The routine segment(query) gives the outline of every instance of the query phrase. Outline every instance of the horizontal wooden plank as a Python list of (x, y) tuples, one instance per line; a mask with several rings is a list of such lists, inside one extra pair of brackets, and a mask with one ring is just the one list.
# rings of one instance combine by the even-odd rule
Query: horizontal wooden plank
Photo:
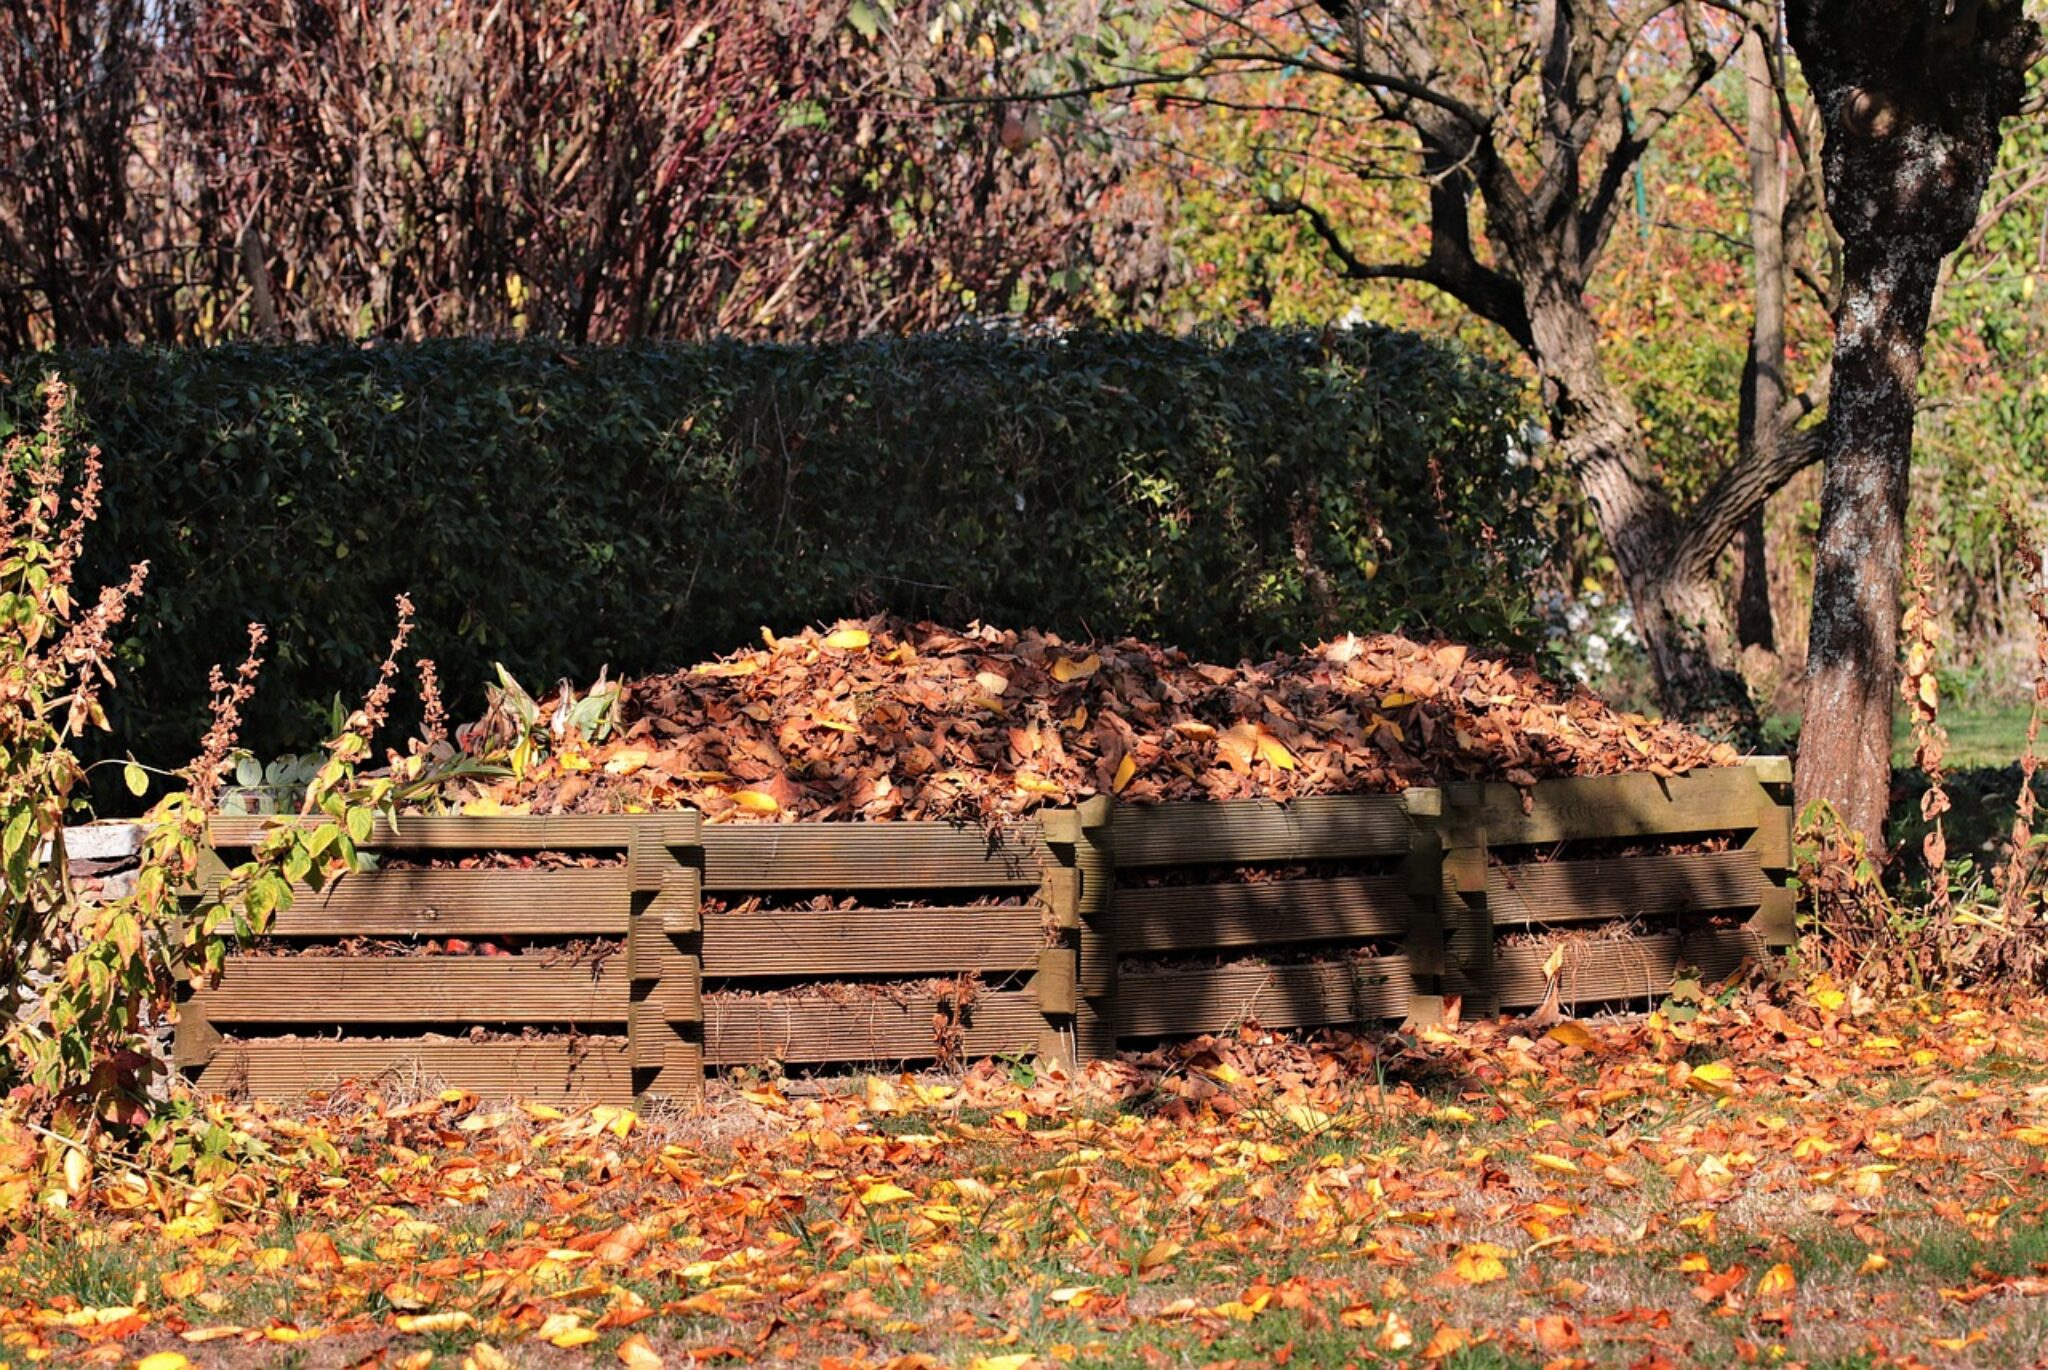
[[(1745, 958), (1768, 955), (1761, 938), (1747, 928), (1707, 929), (1681, 939), (1673, 932), (1622, 939), (1567, 942), (1559, 976), (1559, 1002), (1566, 1005), (1661, 998), (1670, 987), (1676, 967), (1682, 964), (1700, 971), (1711, 980), (1731, 974)], [(1493, 960), (1492, 979), (1501, 1008), (1526, 1008), (1542, 1003), (1547, 989), (1543, 966), (1553, 947), (1549, 943), (1497, 947)]]
[[(705, 998), (705, 1061), (715, 1065), (842, 1062), (859, 1063), (931, 1059), (935, 1054), (934, 998), (914, 995), (900, 1003), (884, 998), (842, 1003), (827, 1000), (711, 995)], [(1045, 1021), (1031, 989), (984, 994), (971, 1006), (964, 1032), (966, 1054), (976, 1056), (1033, 1050)]]
[(1486, 841), (1492, 847), (1754, 829), (1778, 808), (1751, 769), (1735, 767), (1703, 769), (1667, 779), (1644, 773), (1542, 780), (1533, 789), (1531, 811), (1524, 813), (1522, 791), (1511, 785), (1490, 784), (1480, 787), (1477, 820), (1483, 823)]
[[(636, 832), (645, 832), (651, 823), (660, 826), (664, 840), (673, 845), (693, 845), (701, 817), (692, 811), (652, 815), (519, 815), (476, 817), (403, 816), (395, 827), (383, 818), (376, 821), (368, 848), (403, 850), (457, 850), (626, 849)], [(272, 826), (286, 822), (315, 826), (320, 818), (216, 816), (209, 822), (209, 837), (215, 847), (245, 848), (260, 842)]]
[(929, 974), (1030, 969), (1046, 944), (1045, 915), (1037, 905), (1015, 906), (912, 909), (858, 909), (817, 912), (783, 910), (714, 914), (703, 920), (704, 973), (711, 977)]
[(1347, 795), (1302, 798), (1284, 806), (1264, 801), (1194, 802), (1145, 807), (1125, 806), (1117, 810), (1111, 842), (1117, 867), (1337, 860), (1406, 853), (1413, 826), (1401, 795)]
[(997, 842), (979, 826), (933, 822), (883, 823), (815, 823), (780, 825), (710, 825), (703, 830), (705, 889), (717, 891), (908, 889), (959, 887), (987, 888), (1040, 885), (1047, 867), (1054, 864), (1035, 821), (1002, 828)]
[(1358, 961), (1272, 966), (1255, 965), (1126, 973), (1119, 977), (1115, 1008), (1119, 1036), (1160, 1036), (1223, 1031), (1248, 1020), (1276, 1029), (1396, 1019), (1406, 1014), (1413, 987), (1406, 957), (1397, 955)]
[(226, 1039), (197, 1078), (201, 1090), (285, 1101), (353, 1079), (365, 1087), (420, 1092), (434, 1088), (465, 1089), (487, 1097), (515, 1097), (558, 1103), (631, 1103), (633, 1096), (632, 1072), (624, 1037), (583, 1037), (487, 1042), (380, 1039), (366, 1040)]
[(218, 986), (195, 985), (191, 1000), (210, 1023), (291, 1024), (438, 1023), (459, 1024), (625, 1022), (628, 976), (624, 953), (608, 958), (595, 976), (590, 964), (543, 964), (543, 956), (483, 957), (229, 957)]
[(1624, 919), (1642, 915), (1696, 911), (1758, 908), (1769, 887), (1754, 852), (1738, 850), (1720, 853), (1660, 854), (1582, 861), (1565, 861), (1490, 868), (1486, 875), (1486, 891), (1495, 926), (1505, 930), (1517, 925)]
[(626, 930), (630, 897), (624, 868), (548, 870), (367, 870), (343, 876), (317, 892), (301, 888), (292, 907), (275, 916), (269, 931), (282, 936), (439, 936), (618, 935)]
[(1114, 903), (1117, 944), (1122, 952), (1186, 951), (1254, 945), (1275, 945), (1397, 935), (1406, 931), (1415, 907), (1405, 872), (1396, 874), (1278, 882), (1118, 889)]

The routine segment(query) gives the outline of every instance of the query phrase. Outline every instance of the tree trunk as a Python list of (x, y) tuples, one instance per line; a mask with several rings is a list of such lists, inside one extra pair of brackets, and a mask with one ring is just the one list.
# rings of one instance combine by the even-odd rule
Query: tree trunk
[(1788, 30), (1824, 119), (1823, 173), (1830, 215), (1843, 239), (1843, 289), (1835, 314), (1835, 341), (1803, 730), (1795, 780), (1801, 804), (1824, 799), (1880, 853), (1889, 795), (1889, 758), (1901, 568), (1916, 389), (1929, 313), (1944, 258), (1960, 246), (1972, 228), (2001, 144), (2001, 121), (2018, 111), (2038, 31), (2017, 3), (1988, 0), (1790, 0)]
[(1746, 690), (1735, 671), (1736, 638), (1724, 595), (1710, 573), (1687, 573), (1678, 557), (1680, 525), (1664, 491), (1647, 474), (1650, 465), (1638, 418), (1626, 395), (1608, 379), (1598, 355), (1596, 326), (1575, 290), (1557, 286), (1532, 292), (1529, 305), (1534, 357), (1542, 374), (1544, 397), (1555, 439), (1590, 506), (1621, 577), (1666, 710), (1721, 735), (1745, 736), (1755, 728), (1755, 714)]
[[(1752, 28), (1743, 42), (1753, 287), (1756, 310), (1741, 388), (1738, 449), (1741, 461), (1774, 461), (1782, 439), (1779, 417), (1786, 400), (1786, 328), (1785, 179), (1776, 90), (1765, 35)], [(1739, 645), (1776, 652), (1766, 559), (1764, 508), (1760, 505), (1746, 518), (1736, 541), (1736, 626)]]
[(1889, 802), (1892, 701), (1895, 692), (1899, 590), (1917, 380), (1940, 259), (1904, 237), (1885, 243), (1846, 243), (1825, 462), (1797, 786), (1802, 799), (1826, 798), (1843, 822), (1868, 836), (1877, 851)]

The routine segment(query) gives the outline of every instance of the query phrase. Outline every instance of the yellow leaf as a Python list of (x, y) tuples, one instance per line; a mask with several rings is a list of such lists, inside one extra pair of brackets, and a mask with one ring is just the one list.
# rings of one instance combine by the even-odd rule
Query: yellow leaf
[(1063, 683), (1090, 677), (1099, 670), (1101, 663), (1099, 655), (1091, 654), (1086, 657), (1077, 659), (1061, 658), (1055, 661), (1051, 669), (1051, 674), (1056, 681)]
[(1791, 1265), (1784, 1263), (1772, 1265), (1760, 1278), (1755, 1292), (1758, 1298), (1785, 1298), (1793, 1294), (1797, 1287), (1796, 1275)]
[(164, 1351), (147, 1355), (136, 1362), (134, 1370), (182, 1370), (191, 1365), (189, 1359), (180, 1353), (172, 1351)]
[(1386, 709), (1399, 708), (1416, 703), (1416, 697), (1409, 693), (1396, 691), (1385, 696), (1380, 700), (1380, 707)]
[(548, 1339), (551, 1344), (561, 1349), (572, 1349), (598, 1341), (598, 1333), (590, 1328), (576, 1327), (562, 1332)]
[(1688, 1086), (1700, 1092), (1720, 1097), (1730, 1094), (1735, 1091), (1735, 1079), (1733, 1069), (1724, 1062), (1715, 1061), (1704, 1064), (1693, 1069), (1686, 1081)]
[(2048, 1147), (2048, 1129), (2030, 1125), (2025, 1125), (2009, 1129), (2003, 1134), (2006, 1138), (2019, 1141), (2026, 1145), (2036, 1147)]
[(1019, 771), (1016, 776), (1015, 782), (1018, 788), (1028, 793), (1052, 795), (1063, 794), (1063, 787), (1058, 783), (1029, 771)]
[(866, 648), (870, 643), (870, 633), (861, 629), (850, 628), (836, 631), (822, 640), (824, 646), (838, 650), (853, 651)]
[(1563, 1174), (1580, 1174), (1579, 1167), (1569, 1159), (1546, 1153), (1536, 1153), (1531, 1155), (1531, 1163), (1539, 1168)]
[(1112, 784), (1112, 791), (1121, 793), (1135, 775), (1137, 770), (1136, 761), (1127, 753), (1119, 763)]
[(187, 1299), (198, 1293), (204, 1282), (203, 1268), (195, 1265), (161, 1275), (158, 1280), (165, 1297), (175, 1300)]
[(1546, 1034), (1548, 1038), (1561, 1044), (1581, 1049), (1597, 1049), (1597, 1039), (1584, 1027), (1576, 1022), (1566, 1021), (1553, 1026)]
[(1173, 1260), (1183, 1249), (1180, 1244), (1170, 1239), (1163, 1239), (1146, 1250), (1139, 1258), (1137, 1272), (1141, 1275), (1147, 1274)]
[(1261, 729), (1258, 734), (1257, 748), (1259, 756), (1270, 765), (1282, 770), (1293, 770), (1296, 766), (1296, 759), (1289, 749), (1276, 738)]
[(464, 1310), (414, 1315), (401, 1314), (396, 1317), (397, 1328), (401, 1333), (416, 1334), (426, 1334), (452, 1332), (472, 1326), (474, 1321), (472, 1315)]
[(1172, 728), (1181, 735), (1194, 740), (1212, 740), (1218, 735), (1217, 729), (1208, 724), (1197, 721), (1188, 720), (1174, 723)]
[(1555, 980), (1561, 969), (1565, 954), (1563, 943), (1556, 944), (1543, 963), (1542, 968), (1546, 981)]
[(1487, 1243), (1477, 1243), (1463, 1248), (1454, 1260), (1449, 1273), (1458, 1280), (1471, 1285), (1480, 1285), (1507, 1279), (1508, 1271), (1500, 1257), (1502, 1250)]
[(916, 1198), (912, 1192), (892, 1183), (883, 1182), (871, 1186), (860, 1195), (860, 1202), (865, 1206), (872, 1207)]
[(481, 1341), (472, 1345), (464, 1360), (464, 1370), (513, 1370), (512, 1361), (491, 1343)]
[(651, 754), (646, 748), (636, 747), (624, 747), (614, 752), (603, 768), (606, 773), (617, 775), (629, 775), (645, 767), (651, 758)]
[(621, 1343), (616, 1350), (618, 1361), (634, 1370), (661, 1370), (665, 1363), (663, 1359), (652, 1347), (644, 1335), (636, 1333)]
[(744, 788), (729, 795), (737, 806), (750, 813), (769, 814), (778, 812), (782, 806), (775, 797), (762, 791)]
[(1029, 1352), (977, 1357), (970, 1364), (970, 1370), (1023, 1370), (1036, 1358)]

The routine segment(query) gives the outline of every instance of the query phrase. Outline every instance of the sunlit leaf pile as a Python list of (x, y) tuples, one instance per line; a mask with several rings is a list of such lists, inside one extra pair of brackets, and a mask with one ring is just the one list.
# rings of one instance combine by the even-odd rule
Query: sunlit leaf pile
[[(1452, 644), (1354, 635), (1263, 663), (1221, 667), (1138, 641), (1075, 645), (1050, 634), (877, 621), (793, 634), (675, 674), (628, 681), (619, 693), (617, 724), (598, 743), (570, 728), (510, 779), (469, 788), (454, 797), (471, 813), (555, 813), (694, 807), (714, 820), (1002, 818), (1106, 793), (1131, 803), (1385, 792), (1470, 778), (1528, 785), (1543, 777), (1734, 764), (1736, 753), (1672, 723), (1654, 722), (1546, 681), (1531, 668)], [(530, 730), (503, 703), (462, 735), (474, 751), (516, 746)], [(569, 698), (563, 694), (538, 706), (540, 720), (565, 716)]]

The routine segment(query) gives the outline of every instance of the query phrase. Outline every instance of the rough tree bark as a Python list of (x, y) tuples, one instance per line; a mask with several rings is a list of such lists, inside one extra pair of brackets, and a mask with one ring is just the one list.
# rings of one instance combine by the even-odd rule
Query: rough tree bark
[(1790, 0), (1787, 12), (1790, 39), (1819, 106), (1825, 131), (1822, 166), (1830, 214), (1843, 242), (1843, 286), (1835, 313), (1835, 341), (1803, 727), (1795, 781), (1801, 804), (1824, 799), (1879, 851), (1888, 799), (1901, 563), (1917, 385), (1928, 319), (1944, 259), (1966, 241), (1997, 158), (2003, 120), (2018, 112), (2040, 34), (2017, 0)]
[[(1778, 418), (1789, 389), (1785, 378), (1787, 286), (1785, 230), (1785, 175), (1772, 56), (1766, 34), (1754, 28), (1745, 37), (1742, 51), (1746, 113), (1753, 293), (1755, 309), (1740, 398), (1739, 437), (1742, 460), (1771, 461), (1782, 439)], [(1766, 559), (1764, 508), (1761, 504), (1745, 520), (1736, 541), (1736, 629), (1739, 645), (1776, 652)]]
[[(1457, 33), (1438, 46), (1437, 7), (1425, 0), (1317, 0), (1339, 31), (1318, 34), (1318, 56), (1261, 46), (1257, 32), (1222, 19), (1211, 62), (1260, 61), (1346, 81), (1368, 92), (1386, 119), (1414, 130), (1429, 191), (1429, 248), (1420, 261), (1381, 263), (1362, 259), (1327, 215), (1295, 198), (1269, 200), (1271, 210), (1303, 215), (1352, 279), (1415, 281), (1437, 287), (1514, 339), (1539, 376), (1553, 440), (1595, 516), (1629, 598), (1667, 710), (1739, 735), (1753, 728), (1756, 716), (1739, 673), (1736, 625), (1717, 568), (1724, 551), (1768, 496), (1819, 453), (1814, 429), (1796, 427), (1818, 407), (1813, 393), (1787, 396), (1780, 364), (1753, 426), (1768, 442), (1743, 444), (1726, 472), (1702, 499), (1682, 511), (1658, 477), (1629, 394), (1604, 369), (1588, 290), (1646, 150), (1733, 55), (1735, 44), (1689, 0), (1616, 7), (1605, 0), (1544, 0), (1521, 11), (1527, 23), (1516, 58), (1500, 65), (1531, 73), (1533, 100), (1497, 83), (1494, 68), (1460, 81), (1446, 54), (1467, 52)], [(1690, 56), (1663, 84), (1656, 101), (1630, 106), (1624, 85), (1629, 51), (1652, 25), (1668, 21), (1686, 40)], [(1770, 28), (1776, 9), (1761, 2), (1742, 10), (1747, 25)], [(1485, 211), (1475, 225), (1472, 201)]]

